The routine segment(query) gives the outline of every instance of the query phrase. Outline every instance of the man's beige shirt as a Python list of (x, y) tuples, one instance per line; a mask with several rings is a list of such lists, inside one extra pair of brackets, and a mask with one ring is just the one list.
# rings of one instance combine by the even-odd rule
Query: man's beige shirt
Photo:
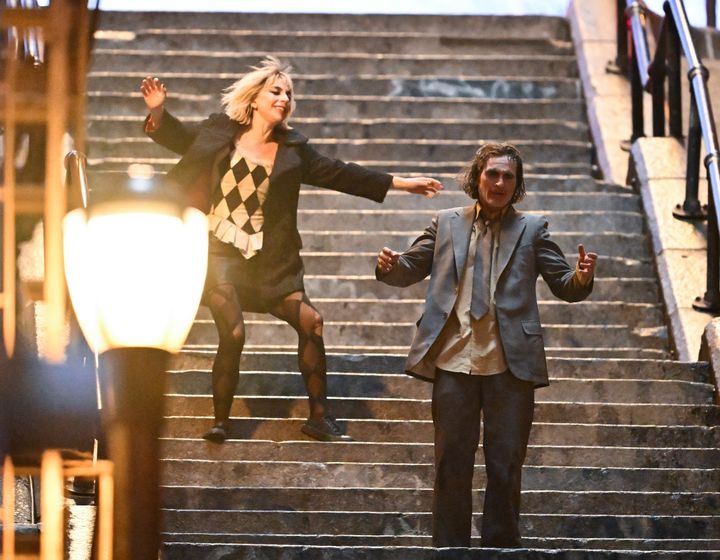
[[(466, 262), (458, 288), (458, 294), (453, 311), (435, 344), (439, 350), (436, 367), (448, 371), (481, 375), (491, 375), (504, 372), (507, 368), (495, 314), (494, 296), (496, 280), (500, 225), (505, 209), (499, 218), (486, 224), (480, 217), (480, 205), (476, 204), (475, 220), (472, 229)], [(486, 235), (491, 235), (490, 265), (489, 308), (488, 313), (478, 320), (473, 319), (470, 314), (476, 246), (478, 242), (482, 242), (483, 234), (486, 227), (490, 228)]]

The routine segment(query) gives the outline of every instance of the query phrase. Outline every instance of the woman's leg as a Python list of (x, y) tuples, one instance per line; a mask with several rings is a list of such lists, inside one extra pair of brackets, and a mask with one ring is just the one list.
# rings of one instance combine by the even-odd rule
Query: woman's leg
[(305, 433), (317, 439), (331, 440), (350, 439), (327, 412), (327, 378), (326, 357), (323, 338), (323, 318), (314, 307), (304, 292), (293, 292), (271, 310), (272, 315), (285, 321), (295, 329), (298, 335), (298, 364), (307, 390), (309, 401), (309, 418), (303, 429)]
[(218, 350), (212, 368), (213, 401), (215, 420), (215, 426), (204, 437), (213, 441), (224, 441), (228, 424), (232, 402), (239, 377), (239, 363), (245, 340), (245, 331), (242, 312), (235, 289), (231, 284), (222, 284), (211, 289), (208, 299), (208, 303), (218, 332), (219, 338)]
[(295, 292), (290, 294), (279, 304), (270, 311), (274, 316), (287, 322), (298, 333), (298, 364), (305, 384), (309, 399), (309, 418), (321, 418), (326, 414), (327, 402), (326, 369), (326, 360), (323, 337), (322, 339), (323, 320), (318, 311), (314, 308), (304, 292)]

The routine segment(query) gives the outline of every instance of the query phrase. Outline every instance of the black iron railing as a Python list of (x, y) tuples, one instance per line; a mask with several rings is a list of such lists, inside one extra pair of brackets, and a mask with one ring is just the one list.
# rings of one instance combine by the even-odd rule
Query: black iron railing
[[(701, 63), (692, 40), (686, 12), (682, 0), (665, 0), (663, 7), (665, 15), (657, 38), (654, 56), (650, 59), (646, 26), (649, 13), (641, 0), (618, 0), (618, 54), (613, 67), (629, 70), (632, 90), (632, 141), (645, 135), (643, 102), (644, 92), (652, 94), (653, 136), (665, 136), (666, 113), (670, 136), (682, 139), (681, 70), (680, 55), (684, 56), (687, 63), (691, 97), (686, 148), (687, 152), (686, 185), (685, 200), (674, 209), (673, 214), (676, 218), (686, 220), (707, 220), (707, 288), (704, 295), (695, 299), (693, 306), (696, 310), (714, 313), (720, 312), (720, 273), (717, 202), (720, 198), (720, 175), (717, 133), (707, 87), (708, 70)], [(698, 198), (700, 156), (703, 144), (707, 155), (704, 160), (708, 181), (708, 206), (704, 209)], [(708, 2), (708, 18), (712, 14)]]

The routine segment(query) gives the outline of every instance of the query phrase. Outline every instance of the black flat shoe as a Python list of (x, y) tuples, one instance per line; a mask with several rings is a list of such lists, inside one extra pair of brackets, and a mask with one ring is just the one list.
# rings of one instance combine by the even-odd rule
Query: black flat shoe
[(313, 418), (309, 418), (302, 427), (301, 431), (305, 434), (315, 439), (322, 441), (353, 441), (353, 439), (345, 433), (344, 429), (340, 427), (335, 419), (331, 416), (327, 416), (317, 419)]
[(227, 429), (224, 423), (217, 423), (206, 433), (203, 435), (203, 439), (216, 443), (223, 443), (227, 437)]

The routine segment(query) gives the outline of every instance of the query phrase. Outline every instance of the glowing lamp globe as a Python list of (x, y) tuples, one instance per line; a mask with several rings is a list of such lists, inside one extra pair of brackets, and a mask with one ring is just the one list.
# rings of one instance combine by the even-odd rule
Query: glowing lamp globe
[(207, 219), (201, 211), (185, 206), (176, 189), (156, 179), (148, 166), (129, 166), (127, 182), (120, 191), (92, 197), (87, 210), (80, 208), (67, 213), (63, 223), (65, 269), (69, 292), (79, 324), (90, 346), (99, 354), (109, 349), (134, 347), (155, 348), (177, 353), (183, 345), (198, 309), (207, 267)]

